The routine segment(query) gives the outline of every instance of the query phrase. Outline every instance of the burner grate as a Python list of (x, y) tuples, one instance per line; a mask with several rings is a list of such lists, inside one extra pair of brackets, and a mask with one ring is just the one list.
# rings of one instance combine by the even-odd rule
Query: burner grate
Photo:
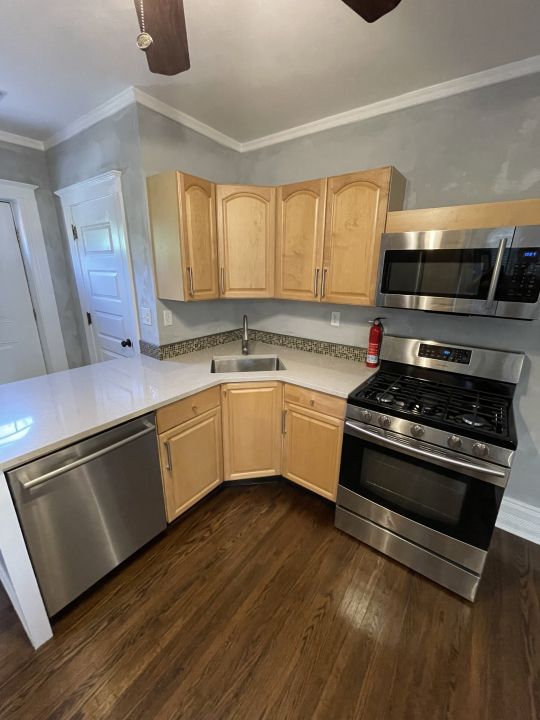
[(356, 392), (353, 396), (355, 400), (366, 400), (386, 410), (393, 409), (416, 417), (436, 420), (465, 431), (473, 429), (482, 432), (505, 437), (509, 435), (508, 420), (508, 403), (497, 395), (458, 388), (429, 380), (388, 372), (380, 370), (364, 388)]

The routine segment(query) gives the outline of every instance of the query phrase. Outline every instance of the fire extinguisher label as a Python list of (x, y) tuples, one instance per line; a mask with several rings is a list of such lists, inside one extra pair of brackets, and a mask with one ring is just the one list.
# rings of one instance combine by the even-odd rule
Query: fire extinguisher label
[(378, 364), (378, 355), (376, 355), (368, 354), (366, 358), (367, 363), (372, 364)]

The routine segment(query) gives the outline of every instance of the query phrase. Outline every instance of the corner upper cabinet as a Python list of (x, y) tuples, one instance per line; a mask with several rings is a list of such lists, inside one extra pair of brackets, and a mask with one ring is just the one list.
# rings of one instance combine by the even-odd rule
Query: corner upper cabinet
[(157, 296), (162, 299), (185, 301), (207, 300), (219, 297), (215, 203), (215, 185), (205, 180), (183, 173), (171, 171), (148, 177), (147, 184), (150, 224), (154, 255)]
[(274, 295), (275, 206), (275, 189), (271, 187), (218, 185), (217, 192), (218, 251), (219, 255), (220, 295), (226, 298), (268, 298)]
[(322, 272), (321, 298), (322, 302), (358, 305), (373, 305), (375, 301), (377, 273), (381, 235), (385, 229), (387, 211), (401, 209), (405, 190), (405, 178), (391, 166), (378, 169), (329, 178), (327, 190), (324, 256)]
[(327, 179), (321, 179), (277, 187), (276, 267), (276, 282), (275, 297), (307, 301), (320, 301), (321, 273), (323, 255), (326, 190)]

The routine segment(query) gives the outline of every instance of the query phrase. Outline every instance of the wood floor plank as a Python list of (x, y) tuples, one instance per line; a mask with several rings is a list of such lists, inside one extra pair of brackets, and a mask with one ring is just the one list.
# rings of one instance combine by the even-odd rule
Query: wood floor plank
[(368, 717), (372, 720), (540, 720), (540, 547), (497, 530), (476, 604), (470, 604), (335, 529), (331, 504), (288, 484), (228, 488), (209, 498), (54, 621), (55, 638), (38, 652), (33, 652), (6, 597), (0, 593), (0, 720), (355, 720)]

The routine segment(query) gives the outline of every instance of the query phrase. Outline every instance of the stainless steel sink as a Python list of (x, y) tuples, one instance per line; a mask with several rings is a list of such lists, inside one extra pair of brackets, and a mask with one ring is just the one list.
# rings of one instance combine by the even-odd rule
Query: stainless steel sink
[(278, 356), (272, 355), (254, 355), (252, 356), (218, 356), (213, 358), (211, 366), (211, 373), (248, 372), (286, 370), (285, 366)]

